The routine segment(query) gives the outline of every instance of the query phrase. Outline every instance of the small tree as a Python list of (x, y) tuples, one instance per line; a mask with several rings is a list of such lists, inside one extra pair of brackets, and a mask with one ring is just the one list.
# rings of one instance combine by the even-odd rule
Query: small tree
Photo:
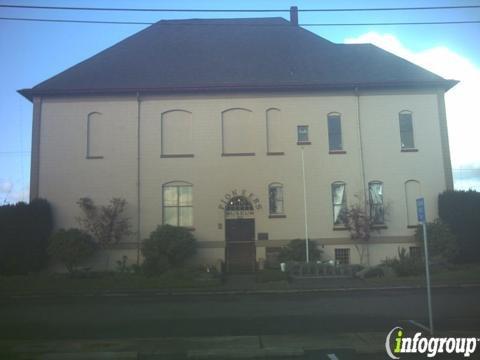
[(148, 275), (161, 273), (169, 268), (182, 265), (185, 261), (196, 253), (196, 240), (192, 234), (188, 229), (181, 227), (177, 227), (169, 225), (162, 225), (152, 232), (149, 237), (143, 241), (142, 249), (142, 253), (145, 259), (143, 265), (145, 271)]
[[(343, 221), (346, 228), (350, 232), (350, 237), (359, 255), (361, 264), (364, 264), (366, 254), (368, 258), (368, 244), (373, 233), (380, 231), (379, 225), (371, 215), (369, 211), (369, 204), (359, 201), (345, 210), (343, 217)], [(384, 220), (388, 213), (388, 209), (384, 207), (383, 212)], [(360, 198), (356, 196), (358, 200)]]
[(78, 200), (77, 202), (83, 213), (83, 217), (76, 218), (80, 225), (90, 234), (100, 247), (104, 249), (111, 245), (119, 242), (122, 238), (131, 234), (131, 225), (129, 219), (123, 215), (127, 203), (125, 199), (115, 198), (111, 199), (109, 205), (97, 207), (90, 198), (85, 197)]
[(49, 256), (55, 261), (61, 262), (71, 274), (75, 272), (79, 264), (94, 254), (96, 247), (95, 243), (90, 235), (78, 229), (69, 229), (67, 230), (61, 229), (53, 234), (49, 240), (49, 243), (47, 251)]
[[(294, 239), (289, 242), (287, 246), (281, 248), (280, 252), (278, 256), (279, 261), (284, 262), (289, 261), (293, 261), (306, 262), (306, 254), (305, 239)], [(308, 244), (309, 244), (309, 261), (315, 261), (320, 259), (321, 251), (317, 248), (317, 244), (313, 241), (310, 240)]]

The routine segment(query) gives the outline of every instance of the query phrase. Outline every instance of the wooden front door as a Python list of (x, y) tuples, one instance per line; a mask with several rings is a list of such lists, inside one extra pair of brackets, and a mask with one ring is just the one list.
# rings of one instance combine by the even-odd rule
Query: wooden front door
[(226, 241), (226, 258), (227, 272), (236, 273), (255, 272), (256, 257), (255, 236), (255, 219), (225, 219)]

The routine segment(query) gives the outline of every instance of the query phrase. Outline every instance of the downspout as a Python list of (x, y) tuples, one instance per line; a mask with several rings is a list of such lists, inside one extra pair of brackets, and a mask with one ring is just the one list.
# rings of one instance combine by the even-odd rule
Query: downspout
[(363, 141), (361, 123), (360, 101), (360, 97), (358, 87), (355, 87), (354, 91), (357, 101), (357, 109), (358, 127), (359, 131), (360, 151), (360, 157), (362, 177), (362, 183), (364, 200), (365, 212), (367, 209), (367, 197), (366, 184), (365, 165), (364, 160)]
[[(363, 142), (361, 122), (360, 96), (358, 87), (355, 87), (354, 92), (357, 99), (357, 114), (359, 131), (360, 151), (360, 158), (362, 177), (362, 181), (364, 201), (364, 210), (366, 214), (368, 210), (367, 203), (367, 190), (366, 185), (365, 164), (364, 157)], [(366, 244), (366, 248), (367, 264), (368, 266), (370, 264), (369, 251), (369, 244)]]
[(41, 125), (42, 99), (41, 97), (34, 97), (33, 102), (32, 130), (31, 160), (30, 177), (30, 201), (31, 201), (39, 197), (39, 188), (40, 166), (40, 141)]
[(140, 107), (141, 103), (140, 96), (139, 92), (136, 93), (137, 109), (137, 265), (140, 265), (140, 255), (141, 233), (141, 195), (140, 172), (140, 130), (140, 123), (141, 125), (140, 118), (141, 120), (140, 113)]

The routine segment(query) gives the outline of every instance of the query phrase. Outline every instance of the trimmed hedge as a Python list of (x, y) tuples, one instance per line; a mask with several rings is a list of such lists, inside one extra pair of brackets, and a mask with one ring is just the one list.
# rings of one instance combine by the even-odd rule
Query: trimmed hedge
[(0, 207), (0, 274), (4, 275), (25, 274), (33, 272), (37, 272), (42, 269), (47, 265), (48, 258), (46, 250), (48, 245), (48, 240), (51, 234), (53, 227), (53, 220), (52, 211), (50, 205), (46, 200), (41, 199), (37, 199), (28, 204), (22, 202), (14, 205), (6, 205)]
[(439, 195), (438, 205), (440, 218), (444, 223), (448, 224), (451, 230), (457, 238), (459, 249), (458, 255), (456, 261), (462, 263), (480, 262), (480, 193), (476, 191), (471, 190), (467, 191), (447, 191)]

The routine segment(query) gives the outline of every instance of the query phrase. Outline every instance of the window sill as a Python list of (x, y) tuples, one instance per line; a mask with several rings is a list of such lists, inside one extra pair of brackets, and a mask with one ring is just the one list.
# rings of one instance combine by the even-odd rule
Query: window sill
[(386, 226), (388, 225), (381, 224), (377, 224), (379, 225), (372, 225), (372, 228), (376, 230), (385, 229), (389, 228)]
[(255, 156), (255, 153), (222, 153), (223, 158), (224, 157), (239, 156)]
[(163, 154), (162, 153), (161, 158), (193, 158), (194, 156), (194, 154)]
[(311, 142), (309, 141), (297, 141), (297, 145), (311, 145)]
[[(196, 229), (195, 227), (191, 226), (184, 226), (174, 225), (170, 225), (176, 227), (183, 228), (189, 231), (195, 231)], [(167, 225), (169, 224), (164, 224), (164, 223), (161, 225)]]
[(267, 155), (285, 155), (285, 153), (283, 152), (267, 152)]
[(407, 228), (412, 229), (416, 229), (420, 227), (422, 225), (418, 224), (420, 225), (408, 225)]
[(402, 151), (400, 152), (418, 152), (418, 149), (414, 148), (405, 148), (400, 150)]
[(287, 216), (283, 214), (271, 214), (270, 213), (269, 218), (286, 218)]
[(334, 226), (333, 229), (333, 231), (345, 231), (349, 229), (344, 226)]
[(329, 154), (346, 154), (346, 151), (342, 150), (331, 150), (330, 149)]
[(87, 156), (86, 159), (102, 159), (105, 157), (101, 156)]

